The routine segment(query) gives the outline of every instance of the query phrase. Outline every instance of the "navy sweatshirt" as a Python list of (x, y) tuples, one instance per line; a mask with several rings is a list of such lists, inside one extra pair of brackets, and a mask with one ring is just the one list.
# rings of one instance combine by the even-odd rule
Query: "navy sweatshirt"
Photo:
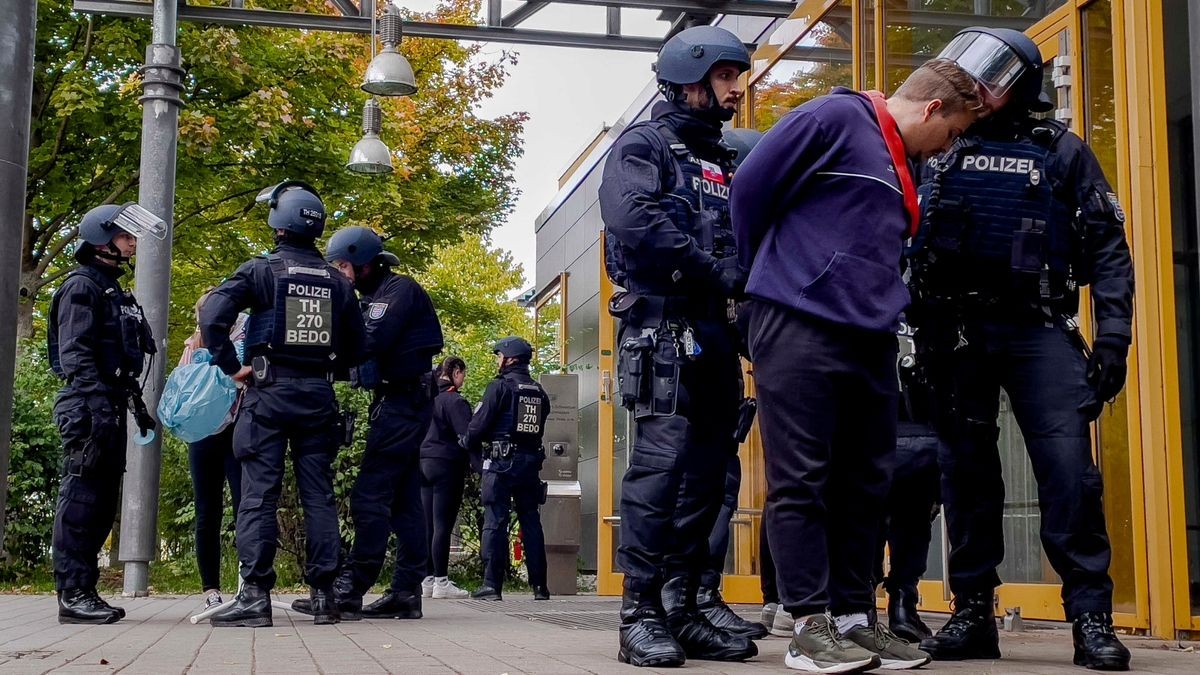
[(895, 332), (899, 316), (911, 299), (899, 272), (902, 248), (909, 224), (898, 177), (869, 99), (855, 91), (838, 87), (828, 95), (811, 100), (784, 116), (765, 136), (738, 169), (731, 196), (732, 221), (741, 265), (750, 270), (747, 294), (823, 320), (872, 331)]

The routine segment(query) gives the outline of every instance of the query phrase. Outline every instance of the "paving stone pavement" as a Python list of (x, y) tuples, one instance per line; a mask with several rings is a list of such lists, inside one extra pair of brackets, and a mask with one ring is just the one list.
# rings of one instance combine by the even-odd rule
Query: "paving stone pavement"
[[(107, 626), (59, 626), (53, 596), (0, 595), (0, 673), (119, 673), (163, 675), (172, 673), (339, 674), (399, 673), (409, 675), (456, 673), (500, 674), (647, 673), (615, 661), (618, 599), (581, 596), (535, 603), (529, 596), (511, 595), (503, 602), (425, 600), (425, 618), (419, 621), (373, 620), (317, 627), (305, 615), (275, 610), (275, 627), (256, 629), (212, 628), (205, 622), (192, 626), (187, 617), (203, 608), (200, 596), (110, 599), (129, 610), (126, 620)], [(1070, 664), (1070, 632), (1061, 626), (1002, 635), (1003, 661), (935, 664), (924, 672), (1029, 674), (1033, 673), (1084, 673)], [(1200, 653), (1181, 651), (1196, 647), (1141, 638), (1125, 638), (1134, 653), (1135, 672), (1200, 675)], [(771, 638), (758, 642), (761, 655), (744, 665), (691, 661), (683, 668), (660, 672), (733, 673), (791, 673), (782, 665), (787, 639)], [(757, 608), (738, 607), (748, 617)], [(297, 596), (276, 596), (288, 602)]]

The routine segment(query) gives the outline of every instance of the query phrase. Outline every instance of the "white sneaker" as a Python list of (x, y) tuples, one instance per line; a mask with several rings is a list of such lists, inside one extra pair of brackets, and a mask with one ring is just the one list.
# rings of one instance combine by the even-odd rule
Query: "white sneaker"
[(423, 579), (421, 586), (423, 598), (429, 598), (433, 597), (435, 582), (435, 578), (432, 576), (428, 576)]
[(463, 599), (469, 597), (470, 593), (468, 591), (458, 588), (453, 582), (448, 579), (437, 579), (434, 584), (432, 595), (432, 599)]
[(219, 591), (211, 591), (207, 596), (205, 602), (205, 610), (207, 610), (219, 606), (224, 602)]

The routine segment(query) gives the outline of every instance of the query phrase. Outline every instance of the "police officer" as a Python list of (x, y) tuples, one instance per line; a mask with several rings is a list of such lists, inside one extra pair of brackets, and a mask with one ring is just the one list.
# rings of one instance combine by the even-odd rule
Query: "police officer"
[[(366, 360), (353, 372), (353, 385), (373, 391), (366, 447), (350, 500), (355, 532), (353, 547), (336, 580), (334, 591), (342, 619), (357, 620), (360, 616), (421, 619), (421, 587), (427, 556), (423, 509), (421, 505), (419, 451), (431, 421), (433, 396), (432, 359), (443, 348), (443, 333), (432, 302), (425, 290), (413, 279), (390, 270), (401, 261), (393, 254), (384, 250), (381, 237), (365, 226), (342, 228), (330, 238), (325, 257), (352, 281), (362, 297), (361, 305), (366, 327)], [(397, 552), (391, 587), (380, 599), (363, 608), (362, 597), (378, 579), (384, 560), (390, 534), (396, 534)], [(300, 612), (312, 613), (311, 604), (298, 599), (292, 606)]]
[[(234, 430), (234, 453), (242, 468), (242, 495), (237, 518), (237, 545), (243, 585), (231, 606), (210, 618), (213, 626), (272, 626), (270, 591), (277, 580), (274, 568), (278, 529), (276, 510), (282, 486), (285, 459), (289, 445), (306, 525), (305, 581), (310, 585), (315, 624), (334, 624), (340, 619), (332, 594), (340, 541), (336, 507), (334, 503), (332, 462), (345, 433), (332, 386), (335, 373), (359, 362), (364, 349), (364, 327), (350, 282), (335, 268), (324, 261), (314, 243), (324, 230), (327, 213), (314, 187), (299, 181), (287, 181), (263, 191), (258, 199), (269, 204), (268, 224), (275, 232), (275, 246), (270, 253), (246, 262), (211, 294), (201, 309), (200, 326), (203, 341), (211, 350), (214, 364), (247, 387)], [(240, 311), (250, 309), (242, 364), (228, 334)]]
[(503, 584), (508, 566), (508, 533), (510, 506), (514, 507), (521, 527), (529, 579), (536, 600), (549, 600), (549, 591), (546, 585), (547, 566), (543, 533), (538, 508), (545, 502), (547, 484), (541, 481), (539, 475), (545, 456), (542, 440), (546, 420), (550, 411), (550, 397), (531, 376), (529, 367), (533, 352), (530, 343), (519, 337), (511, 336), (499, 340), (494, 346), (499, 372), (489, 384), (468, 427), (466, 442), (469, 449), (482, 448), (483, 466), (481, 489), (485, 514), (481, 545), (484, 567), (484, 584), (471, 597), (486, 600), (501, 600)]
[(68, 275), (52, 298), (47, 335), (52, 372), (67, 382), (58, 394), (53, 411), (66, 455), (52, 533), (53, 563), (60, 623), (107, 624), (125, 617), (125, 610), (111, 606), (96, 593), (98, 574), (97, 557), (110, 532), (117, 509), (121, 478), (125, 468), (127, 402), (134, 403), (137, 423), (146, 435), (155, 424), (145, 411), (137, 378), (143, 373), (144, 358), (156, 351), (149, 327), (133, 295), (122, 290), (119, 281), (136, 250), (138, 238), (149, 234), (161, 239), (166, 233), (162, 221), (135, 204), (118, 205), (108, 204), (91, 209), (79, 223), (79, 238), (74, 255), (81, 266)]
[[(915, 644), (932, 635), (918, 613), (918, 583), (926, 570), (931, 537), (931, 528), (938, 501), (940, 475), (937, 463), (938, 440), (932, 424), (934, 404), (928, 371), (916, 352), (912, 327), (902, 321), (899, 336), (898, 380), (901, 386), (893, 480), (885, 504), (884, 533), (879, 537), (876, 573), (888, 595), (887, 615), (889, 629), (900, 637)], [(889, 574), (883, 576), (884, 544), (888, 547)]]
[[(730, 633), (752, 639), (760, 639), (768, 634), (768, 625), (747, 621), (731, 610), (720, 595), (720, 581), (729, 547), (731, 520), (737, 510), (741, 481), (741, 459), (735, 454), (728, 459), (724, 487), (724, 497), (714, 527), (708, 539), (709, 555), (708, 564), (700, 576), (700, 585), (697, 594), (697, 607), (714, 626)], [(731, 177), (738, 165), (750, 152), (761, 138), (763, 134), (757, 130), (745, 128), (737, 128), (724, 131), (722, 136), (726, 145), (736, 153), (730, 163)], [(747, 399), (739, 417), (738, 442), (742, 442), (748, 434), (753, 420), (753, 404)]]
[(665, 100), (655, 103), (650, 120), (631, 125), (609, 151), (598, 198), (605, 226), (606, 272), (614, 284), (624, 289), (610, 300), (610, 313), (620, 320), (619, 378), (621, 401), (637, 419), (635, 438), (622, 484), (619, 565), (625, 576), (618, 660), (638, 666), (679, 666), (686, 659), (743, 660), (758, 654), (753, 641), (714, 627), (696, 607), (700, 575), (708, 565), (708, 539), (720, 508), (726, 465), (738, 448), (734, 436), (742, 390), (737, 336), (728, 319), (728, 303), (744, 289), (746, 276), (734, 249), (728, 202), (732, 152), (722, 141), (722, 125), (733, 117), (742, 92), (738, 76), (750, 67), (749, 53), (735, 34), (716, 26), (688, 28), (668, 40), (658, 55), (655, 72)]
[[(999, 654), (992, 593), (1001, 582), (995, 571), (1003, 558), (1003, 487), (997, 443), (998, 394), (1002, 387), (1009, 396), (1038, 481), (1042, 548), (1061, 579), (1066, 618), (1073, 622), (1074, 663), (1096, 669), (1126, 670), (1131, 656), (1112, 630), (1112, 581), (1108, 573), (1111, 555), (1102, 506), (1102, 480), (1092, 455), (1089, 425), (1123, 387), (1131, 335), (1133, 276), (1121, 207), (1093, 152), (1061, 123), (1032, 117), (1053, 107), (1041, 91), (1042, 59), (1033, 41), (1015, 30), (972, 28), (961, 31), (942, 53), (976, 77), (993, 114), (974, 128), (937, 163), (926, 189), (922, 244), (913, 260), (913, 283), (923, 323), (920, 330), (939, 365), (938, 385), (948, 397), (948, 413), (941, 422), (943, 490), (950, 538), (949, 581), (955, 597), (955, 613), (942, 630), (921, 645), (937, 659), (998, 658)], [(1076, 328), (1080, 286), (1090, 285), (1097, 334), (1090, 349)]]

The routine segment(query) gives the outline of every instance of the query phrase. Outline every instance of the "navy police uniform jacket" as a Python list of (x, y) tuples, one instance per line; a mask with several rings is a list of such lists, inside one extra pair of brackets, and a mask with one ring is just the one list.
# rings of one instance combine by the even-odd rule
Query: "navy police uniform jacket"
[(838, 86), (831, 94), (808, 101), (783, 117), (763, 138), (739, 168), (731, 199), (734, 233), (742, 266), (749, 269), (747, 294), (832, 323), (876, 331), (894, 332), (898, 327), (898, 316), (910, 300), (900, 273), (901, 248), (910, 226), (900, 182), (870, 101), (862, 94)]
[(628, 291), (665, 296), (711, 296), (718, 287), (717, 259), (734, 255), (728, 212), (729, 164), (734, 152), (722, 143), (720, 126), (702, 120), (675, 103), (660, 101), (653, 106), (651, 121), (634, 124), (619, 137), (608, 154), (598, 195), (606, 236), (606, 262), (610, 279)]
[[(361, 302), (366, 328), (366, 362), (376, 369), (381, 384), (406, 382), (430, 373), (434, 356), (442, 350), (444, 341), (442, 329), (431, 299), (425, 290), (410, 277), (389, 272), (382, 276), (376, 287), (364, 290)], [(367, 387), (374, 383), (360, 383)]]
[[(241, 310), (250, 309), (254, 321), (254, 313), (266, 313), (274, 309), (276, 294), (276, 280), (268, 257), (256, 257), (240, 266), (233, 275), (212, 292), (201, 308), (200, 325), (202, 338), (213, 356), (213, 363), (232, 376), (241, 367), (235, 347), (229, 338), (231, 328)], [(334, 360), (320, 369), (339, 373), (360, 362), (365, 348), (365, 329), (353, 289), (348, 279), (334, 270), (329, 282), (335, 290), (330, 302), (337, 303), (338, 310), (334, 314), (341, 323), (334, 331), (337, 340)], [(271, 252), (317, 269), (331, 268), (314, 246), (301, 246), (284, 241)], [(245, 358), (246, 365), (256, 354), (248, 336)], [(321, 375), (317, 368), (313, 368), (314, 375)]]
[[(1131, 340), (1134, 282), (1131, 257), (1124, 231), (1124, 213), (1092, 150), (1080, 138), (1055, 121), (1027, 118), (986, 120), (975, 125), (958, 140), (947, 155), (931, 163), (946, 172), (939, 180), (939, 195), (926, 201), (938, 203), (932, 221), (927, 217), (917, 238), (931, 238), (917, 246), (930, 246), (940, 235), (943, 219), (954, 220), (954, 202), (965, 202), (957, 208), (972, 215), (959, 218), (975, 232), (957, 236), (965, 248), (985, 235), (979, 234), (986, 219), (998, 223), (1015, 212), (1050, 222), (1042, 255), (1050, 256), (1050, 267), (1070, 266), (1074, 284), (1090, 286), (1097, 336), (1118, 337), (1127, 343)], [(1078, 309), (1077, 293), (1055, 290), (1055, 310), (1072, 316)], [(928, 195), (937, 168), (925, 166), (922, 193)], [(1000, 255), (1017, 261), (1016, 244), (1007, 244)], [(1008, 233), (1001, 242), (1018, 241), (1023, 233)], [(1007, 180), (1016, 187), (1007, 191), (998, 186)], [(951, 286), (963, 287), (963, 280), (951, 280)], [(950, 191), (951, 206), (942, 205)], [(980, 266), (967, 264), (967, 273)], [(1038, 199), (1041, 194), (1047, 195), (1045, 204)], [(1036, 301), (1036, 297), (1020, 299)]]
[[(528, 364), (515, 364), (504, 368), (499, 375), (488, 384), (479, 406), (469, 424), (467, 434), (467, 447), (473, 452), (477, 452), (481, 444), (494, 441), (513, 441), (521, 451), (536, 451), (540, 449), (541, 433), (545, 428), (545, 421), (550, 411), (550, 398), (531, 377)], [(538, 387), (538, 394), (541, 401), (540, 409), (536, 414), (539, 433), (536, 448), (531, 441), (527, 444), (520, 440), (514, 432), (522, 422), (518, 417), (521, 411), (515, 410), (514, 393), (520, 385), (533, 385)]]

